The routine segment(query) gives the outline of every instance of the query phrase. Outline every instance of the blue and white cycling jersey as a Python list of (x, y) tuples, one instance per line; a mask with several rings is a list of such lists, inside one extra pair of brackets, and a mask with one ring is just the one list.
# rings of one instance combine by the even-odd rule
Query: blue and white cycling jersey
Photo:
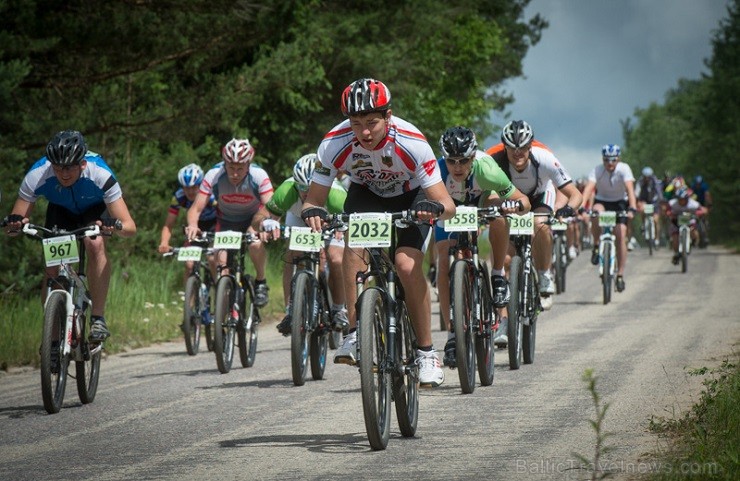
[(99, 154), (93, 152), (89, 152), (85, 155), (86, 165), (80, 174), (80, 178), (70, 187), (63, 187), (58, 181), (54, 173), (52, 165), (45, 156), (34, 164), (26, 175), (19, 189), (19, 197), (28, 202), (35, 203), (39, 197), (44, 197), (52, 204), (58, 205), (76, 214), (81, 214), (93, 206), (102, 202), (107, 205), (121, 198), (122, 194), (121, 187), (110, 168)]

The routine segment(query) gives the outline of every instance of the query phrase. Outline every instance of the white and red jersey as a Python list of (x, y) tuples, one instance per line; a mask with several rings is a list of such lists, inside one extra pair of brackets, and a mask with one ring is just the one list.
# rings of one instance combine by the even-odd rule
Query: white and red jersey
[(317, 153), (322, 165), (315, 170), (311, 181), (323, 186), (330, 187), (339, 170), (345, 171), (351, 182), (367, 186), (372, 192), (381, 197), (394, 197), (419, 187), (426, 188), (442, 181), (433, 150), (422, 133), (412, 124), (400, 118), (392, 116), (389, 122), (387, 136), (372, 150), (365, 149), (356, 138), (352, 130), (348, 119), (334, 127), (322, 140)]
[(703, 207), (697, 200), (689, 198), (687, 203), (685, 206), (681, 206), (677, 198), (672, 198), (668, 203), (668, 210), (667, 215), (672, 218), (675, 218), (684, 213), (688, 213), (698, 215), (702, 215), (704, 211)]
[(217, 202), (217, 219), (236, 224), (249, 222), (259, 208), (270, 200), (273, 192), (273, 187), (266, 171), (253, 163), (250, 165), (248, 174), (239, 185), (233, 185), (229, 180), (224, 164), (220, 163), (206, 173), (200, 187), (199, 193), (209, 196), (213, 194)]
[(618, 162), (613, 172), (609, 172), (602, 163), (598, 165), (588, 174), (588, 180), (595, 183), (596, 191), (595, 200), (606, 202), (615, 202), (628, 200), (626, 182), (635, 181), (632, 171), (629, 165), (623, 162)]

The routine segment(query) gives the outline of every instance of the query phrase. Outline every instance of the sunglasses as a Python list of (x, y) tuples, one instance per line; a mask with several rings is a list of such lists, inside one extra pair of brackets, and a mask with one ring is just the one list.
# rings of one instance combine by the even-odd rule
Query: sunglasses
[(445, 159), (446, 163), (455, 165), (453, 164), (465, 165), (471, 161), (471, 157), (446, 157)]
[(614, 163), (618, 162), (619, 159), (615, 157), (607, 157), (603, 158), (603, 161), (609, 163)]

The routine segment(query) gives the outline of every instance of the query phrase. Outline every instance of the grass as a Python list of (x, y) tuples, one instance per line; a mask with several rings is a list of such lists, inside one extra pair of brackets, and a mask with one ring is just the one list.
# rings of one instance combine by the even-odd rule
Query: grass
[[(106, 308), (106, 319), (112, 335), (105, 347), (107, 353), (116, 353), (158, 342), (180, 339), (182, 335), (179, 326), (182, 321), (183, 299), (183, 265), (171, 258), (157, 260), (131, 259), (125, 268), (114, 262)], [(15, 366), (29, 366), (38, 367), (39, 360), (38, 352), (43, 324), (43, 309), (39, 297), (28, 299), (20, 298), (12, 293), (2, 293), (0, 299), (0, 369), (6, 370)], [(283, 314), (284, 309), (282, 293), (282, 263), (279, 253), (275, 255), (271, 251), (267, 279), (271, 287), (269, 304), (262, 310), (264, 320), (271, 320)], [(254, 275), (253, 270), (248, 266), (247, 271)]]
[(650, 464), (656, 468), (643, 478), (650, 481), (702, 480), (740, 480), (740, 370), (738, 365), (739, 355), (734, 353), (731, 360), (727, 359), (716, 369), (703, 368), (690, 371), (690, 375), (707, 375), (703, 382), (704, 388), (699, 401), (683, 417), (671, 419), (653, 418), (650, 423), (650, 429), (667, 440), (666, 447), (653, 454)]

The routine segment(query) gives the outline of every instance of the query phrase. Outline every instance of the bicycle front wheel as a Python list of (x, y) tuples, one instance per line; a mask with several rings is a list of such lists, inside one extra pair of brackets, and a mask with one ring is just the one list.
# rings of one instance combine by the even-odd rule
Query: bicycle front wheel
[(402, 435), (406, 437), (413, 437), (416, 433), (418, 418), (419, 397), (418, 393), (419, 385), (419, 368), (416, 362), (415, 338), (406, 307), (405, 302), (399, 300), (398, 326), (396, 334), (396, 370), (393, 376), (392, 390), (398, 424)]
[(327, 295), (321, 286), (317, 287), (318, 317), (314, 324), (315, 327), (311, 334), (309, 355), (312, 377), (315, 380), (323, 379), (326, 365), (327, 355), (329, 344), (329, 338), (336, 332), (332, 330), (331, 321), (331, 310)]
[(453, 265), (451, 272), (451, 310), (456, 342), (456, 361), (462, 392), (466, 394), (474, 392), (475, 387), (476, 362), (474, 336), (472, 327), (473, 317), (472, 297), (473, 291), (473, 278), (470, 265), (466, 261), (458, 260)]
[(201, 331), (201, 317), (202, 307), (200, 304), (200, 280), (191, 274), (186, 281), (182, 329), (184, 335), (187, 353), (192, 356), (198, 354)]
[(386, 448), (389, 439), (390, 427), (390, 412), (391, 393), (390, 374), (386, 368), (387, 364), (387, 334), (385, 330), (386, 316), (383, 295), (377, 288), (369, 288), (363, 292), (359, 300), (357, 340), (359, 347), (359, 367), (361, 378), (361, 387), (365, 425), (369, 441), (373, 450), (382, 450)]
[(43, 402), (46, 410), (50, 415), (59, 412), (64, 398), (68, 371), (69, 358), (63, 355), (63, 341), (65, 333), (67, 312), (65, 296), (60, 292), (52, 292), (46, 302), (40, 354), (40, 370)]
[(648, 252), (651, 257), (653, 255), (654, 241), (654, 225), (653, 221), (651, 217), (646, 217), (643, 224), (643, 229), (645, 241), (648, 247)]
[(83, 360), (76, 362), (76, 379), (78, 394), (81, 402), (84, 404), (92, 403), (95, 397), (98, 385), (102, 352), (102, 345), (98, 344), (92, 345), (87, 341), (87, 333), (83, 326), (79, 326), (82, 331), (82, 352)]
[(475, 342), (475, 351), (477, 360), (478, 374), (482, 386), (488, 386), (492, 384), (494, 377), (494, 353), (492, 327), (494, 324), (495, 317), (491, 292), (490, 277), (484, 264), (479, 271), (479, 278), (478, 282), (479, 294), (479, 301), (481, 305), (481, 319), (479, 331), (476, 333)]
[(519, 256), (515, 256), (511, 258), (509, 283), (510, 289), (510, 300), (508, 306), (508, 314), (509, 316), (507, 329), (509, 364), (511, 370), (519, 369), (522, 361), (522, 346), (523, 328), (521, 320), (521, 313), (524, 306), (522, 302), (523, 296), (522, 284), (523, 280), (523, 259)]
[(528, 292), (526, 303), (526, 315), (529, 323), (522, 326), (522, 344), (523, 360), (524, 364), (529, 364), (533, 363), (535, 354), (536, 327), (536, 323), (538, 316), (538, 310), (540, 305), (539, 290), (535, 271), (531, 269), (526, 283)]
[(567, 248), (565, 240), (563, 236), (557, 235), (554, 240), (554, 247), (555, 257), (554, 261), (555, 273), (556, 293), (559, 294), (565, 292), (565, 280)]
[(232, 366), (234, 350), (234, 329), (233, 325), (236, 320), (232, 320), (232, 311), (235, 299), (235, 284), (233, 278), (226, 276), (222, 276), (217, 283), (216, 298), (216, 312), (213, 320), (214, 342), (214, 351), (219, 372), (224, 373), (228, 373)]
[(291, 362), (292, 378), (295, 386), (301, 386), (305, 383), (309, 353), (309, 337), (311, 333), (309, 331), (309, 323), (313, 313), (311, 295), (311, 283), (310, 275), (306, 272), (298, 272), (294, 280), (291, 304)]
[(603, 246), (602, 258), (603, 266), (602, 282), (603, 290), (603, 304), (605, 305), (609, 303), (611, 299), (612, 287), (613, 282), (612, 277), (612, 255), (611, 251), (613, 246), (610, 242), (605, 242)]

